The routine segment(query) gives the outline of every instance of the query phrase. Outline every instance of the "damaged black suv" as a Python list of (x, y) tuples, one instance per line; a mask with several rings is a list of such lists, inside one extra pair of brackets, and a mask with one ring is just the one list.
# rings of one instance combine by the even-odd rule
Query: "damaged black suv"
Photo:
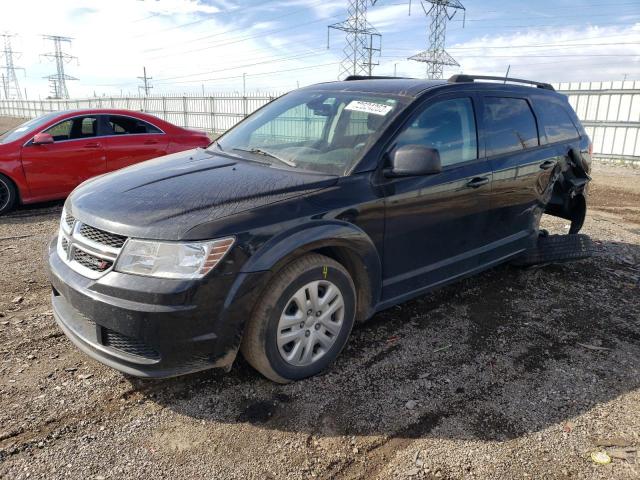
[(580, 231), (586, 212), (586, 189), (591, 159), (589, 138), (566, 99), (544, 83), (458, 75), (444, 82), (409, 79), (356, 78), (302, 88), (277, 99), (232, 128), (209, 147), (167, 156), (90, 180), (76, 189), (65, 204), (58, 236), (50, 245), (48, 256), (55, 318), (66, 335), (89, 356), (129, 374), (150, 377), (171, 376), (213, 367), (230, 367), (239, 351), (258, 370), (273, 381), (284, 382), (311, 376), (330, 366), (345, 345), (353, 325), (394, 304), (523, 255), (538, 242), (540, 217), (546, 213), (571, 220), (571, 234)]

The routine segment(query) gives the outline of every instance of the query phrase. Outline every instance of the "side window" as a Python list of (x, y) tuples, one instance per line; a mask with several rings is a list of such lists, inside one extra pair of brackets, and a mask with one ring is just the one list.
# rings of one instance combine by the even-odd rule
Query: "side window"
[(73, 121), (74, 120), (67, 120), (62, 122), (55, 125), (44, 132), (50, 134), (54, 139), (54, 141), (68, 140), (70, 137)]
[(555, 102), (544, 99), (535, 99), (534, 102), (537, 111), (540, 115), (542, 124), (549, 143), (551, 143), (578, 138), (580, 135), (569, 114), (563, 106)]
[(484, 114), (487, 145), (487, 156), (491, 156), (521, 150), (539, 145), (536, 121), (528, 102), (524, 99), (514, 98), (485, 97), (484, 102)]
[(120, 116), (109, 116), (108, 121), (113, 135), (122, 135), (145, 134), (162, 133), (158, 128), (144, 121), (130, 117)]
[(44, 133), (49, 133), (54, 139), (54, 141), (60, 141), (87, 138), (95, 137), (97, 134), (97, 117), (76, 117), (61, 122), (47, 129)]
[(396, 147), (412, 144), (417, 144), (437, 149), (440, 155), (443, 166), (466, 162), (477, 158), (477, 137), (473, 106), (470, 98), (459, 98), (438, 102), (428, 107), (403, 131), (396, 137)]

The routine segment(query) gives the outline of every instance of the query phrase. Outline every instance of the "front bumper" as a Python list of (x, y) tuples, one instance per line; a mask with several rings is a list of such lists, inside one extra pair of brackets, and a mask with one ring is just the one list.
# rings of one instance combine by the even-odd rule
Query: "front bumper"
[(262, 273), (210, 276), (201, 280), (169, 280), (110, 272), (96, 281), (82, 276), (66, 265), (57, 254), (55, 239), (48, 248), (49, 274), (53, 289), (52, 302), (54, 317), (62, 330), (78, 348), (96, 360), (130, 375), (159, 378), (180, 375), (210, 368), (231, 366), (239, 347), (245, 320), (249, 317), (259, 286), (267, 273)]

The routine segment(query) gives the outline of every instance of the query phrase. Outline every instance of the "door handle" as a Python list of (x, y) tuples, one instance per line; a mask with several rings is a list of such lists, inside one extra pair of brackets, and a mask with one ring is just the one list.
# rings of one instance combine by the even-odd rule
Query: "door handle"
[(466, 184), (466, 186), (472, 188), (478, 188), (489, 183), (489, 178), (485, 177), (476, 177), (472, 179)]
[(556, 162), (549, 160), (547, 160), (540, 164), (540, 169), (545, 170), (547, 170), (555, 166)]
[(101, 148), (101, 145), (98, 143), (88, 143), (83, 145), (83, 148), (92, 149), (96, 149)]
[(154, 140), (148, 140), (143, 143), (146, 145), (155, 145), (159, 143), (158, 141)]

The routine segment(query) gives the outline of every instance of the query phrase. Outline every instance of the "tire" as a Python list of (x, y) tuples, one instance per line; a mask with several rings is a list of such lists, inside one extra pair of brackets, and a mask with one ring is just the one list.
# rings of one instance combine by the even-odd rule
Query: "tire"
[(528, 266), (540, 264), (567, 262), (592, 257), (594, 252), (594, 246), (589, 236), (582, 234), (573, 234), (569, 235), (556, 235), (540, 236), (535, 247), (528, 250), (512, 262), (515, 266)]
[(1, 174), (0, 175), (0, 215), (10, 212), (14, 207), (17, 201), (17, 190), (13, 182), (7, 177)]
[[(348, 271), (338, 262), (319, 254), (309, 254), (293, 261), (277, 273), (256, 303), (251, 317), (246, 327), (241, 347), (244, 358), (257, 370), (266, 377), (278, 383), (286, 383), (315, 375), (323, 371), (332, 364), (346, 344), (354, 322), (356, 307), (356, 289)], [(316, 292), (317, 302), (313, 302), (312, 292)]]

